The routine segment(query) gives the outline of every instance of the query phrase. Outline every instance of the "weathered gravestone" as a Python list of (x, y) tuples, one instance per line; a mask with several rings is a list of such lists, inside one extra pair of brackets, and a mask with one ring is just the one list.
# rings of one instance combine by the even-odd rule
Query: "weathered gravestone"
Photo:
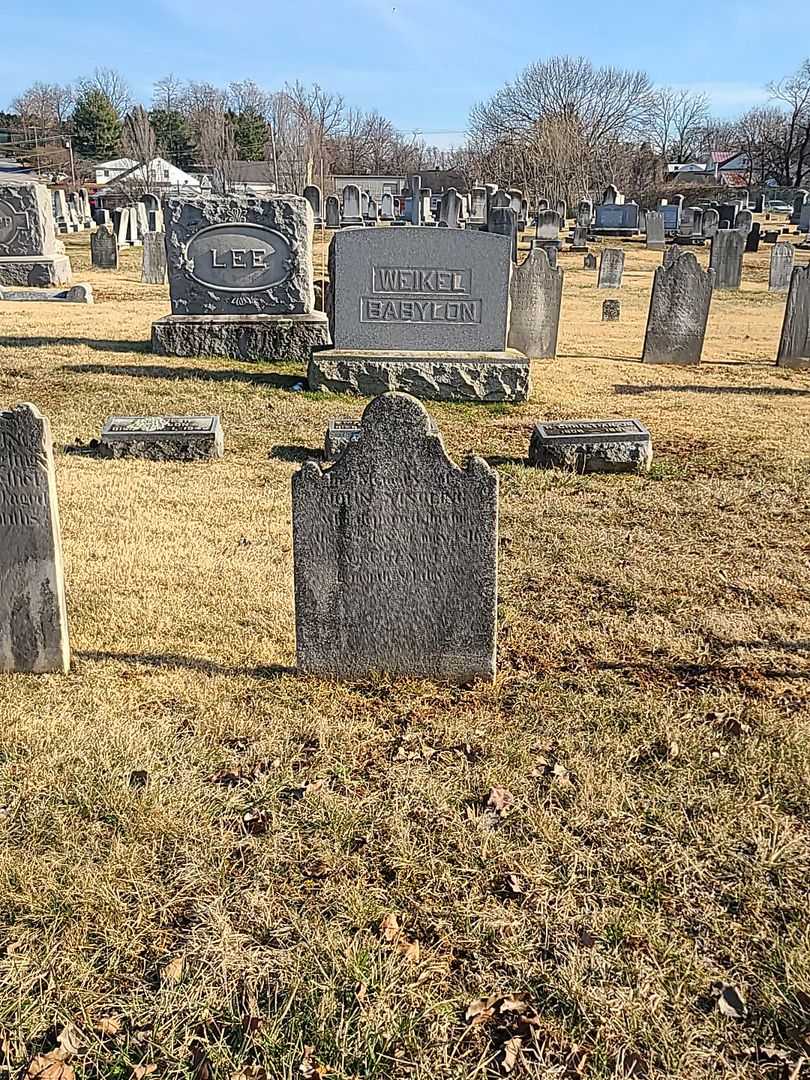
[(753, 222), (750, 230), (747, 235), (744, 250), (747, 253), (758, 253), (760, 242), (761, 227), (759, 222)]
[(37, 182), (0, 180), (0, 285), (51, 286), (70, 283), (71, 267), (61, 242), (57, 240), (54, 223), (52, 198), (45, 185)]
[(439, 224), (445, 227), (454, 228), (458, 228), (460, 223), (461, 201), (456, 189), (451, 187), (442, 195), (439, 214)]
[(747, 237), (750, 232), (753, 225), (753, 213), (749, 210), (745, 209), (739, 211), (734, 222), (734, 227), (741, 232)]
[[(334, 461), (342, 454), (349, 442), (359, 438), (362, 430), (361, 418), (336, 417), (329, 420), (324, 442), (323, 460)], [(429, 428), (431, 434), (438, 434), (438, 429), (434, 420), (430, 417)]]
[(560, 237), (561, 219), (558, 212), (551, 210), (545, 210), (538, 213), (535, 233), (536, 239), (547, 244), (560, 244)]
[(795, 247), (788, 242), (775, 244), (771, 252), (769, 272), (769, 290), (775, 292), (788, 291), (794, 265)]
[(189, 356), (214, 355), (246, 360), (283, 359), (307, 361), (313, 348), (328, 344), (327, 315), (315, 310), (312, 258), (313, 222), (311, 207), (303, 197), (230, 195), (211, 197), (175, 197), (165, 200), (166, 245), (172, 314), (152, 325), (152, 349), (160, 355)]
[(377, 672), (431, 678), (465, 684), (477, 678), (494, 679), (496, 663), (498, 477), (496, 471), (474, 456), (461, 469), (447, 457), (440, 434), (431, 433), (429, 416), (422, 405), (407, 394), (393, 393), (372, 400), (363, 415), (359, 437), (351, 439), (335, 464), (326, 471), (311, 460), (292, 478), (292, 504), (297, 660), (302, 673), (362, 680)]
[(506, 347), (511, 260), (509, 238), (486, 232), (459, 229), (389, 228), (380, 230), (344, 230), (333, 238), (329, 253), (330, 279), (333, 283), (331, 311), (333, 349), (314, 353), (309, 366), (309, 388), (374, 395), (389, 390), (407, 390), (418, 397), (442, 400), (496, 401), (524, 400), (529, 390), (529, 365), (526, 357)]
[(648, 211), (646, 215), (646, 248), (650, 250), (656, 250), (663, 251), (665, 248), (665, 235), (663, 215), (660, 212)]
[(621, 301), (616, 299), (602, 301), (602, 322), (615, 321), (619, 321), (621, 314)]
[(584, 256), (583, 263), (583, 267), (584, 269), (593, 271), (597, 269), (597, 260), (595, 254), (589, 253)]
[(621, 288), (625, 258), (623, 250), (616, 248), (605, 248), (602, 253), (599, 264), (598, 280), (597, 284), (599, 288)]
[(354, 226), (360, 226), (364, 224), (364, 220), (362, 214), (362, 199), (360, 190), (358, 186), (350, 184), (344, 187), (343, 192), (341, 223), (343, 227)]
[(94, 268), (116, 270), (118, 266), (118, 246), (114, 231), (111, 225), (100, 225), (91, 236), (90, 240), (91, 254), (91, 263)]
[(680, 227), (681, 215), (681, 209), (678, 204), (666, 202), (659, 203), (658, 212), (662, 218), (665, 234), (674, 235), (678, 233)]
[(70, 658), (59, 523), (51, 436), (49, 422), (33, 405), (25, 404), (0, 413), (0, 672), (48, 673), (69, 671)]
[(383, 192), (381, 196), (380, 211), (380, 219), (384, 221), (393, 221), (395, 217), (394, 204), (394, 198), (392, 192)]
[(805, 189), (798, 189), (794, 196), (792, 212), (789, 219), (790, 224), (799, 225), (804, 207), (807, 203), (808, 193)]
[(509, 237), (511, 242), (511, 256), (513, 262), (517, 263), (517, 218), (510, 207), (490, 207), (487, 222), (487, 231), (492, 234), (501, 235)]
[(650, 433), (638, 420), (630, 419), (613, 420), (562, 420), (539, 423), (534, 428), (530, 442), (528, 458), (529, 464), (541, 468), (559, 468), (580, 473), (617, 473), (621, 472), (642, 473), (649, 470), (653, 454)]
[(590, 227), (593, 216), (593, 205), (592, 200), (586, 198), (580, 201), (577, 209), (576, 220), (576, 224), (587, 229)]
[(563, 285), (563, 270), (550, 267), (547, 254), (542, 248), (533, 248), (524, 262), (513, 270), (510, 290), (511, 304), (508, 346), (532, 358), (552, 358), (556, 355)]
[(146, 232), (143, 237), (142, 282), (150, 284), (164, 284), (167, 280), (167, 264), (165, 238), (165, 234), (161, 232)]
[(714, 237), (718, 231), (719, 225), (719, 214), (717, 210), (712, 208), (704, 210), (702, 221), (702, 235), (704, 239), (710, 239)]
[(313, 212), (313, 219), (316, 226), (322, 224), (321, 211), (321, 192), (319, 187), (315, 185), (306, 185), (303, 190), (303, 196), (309, 203)]
[(487, 190), (484, 186), (472, 186), (471, 193), (470, 216), (470, 224), (476, 226), (480, 226), (485, 224), (487, 219), (487, 203), (488, 201)]
[(591, 231), (595, 234), (603, 234), (629, 237), (637, 233), (639, 222), (639, 206), (633, 202), (627, 204), (623, 203), (605, 203), (598, 205), (595, 209), (595, 220)]
[(810, 265), (793, 268), (782, 329), (777, 360), (779, 366), (802, 369), (810, 367)]
[(646, 331), (642, 361), (649, 363), (695, 364), (700, 363), (715, 276), (714, 270), (704, 271), (692, 253), (684, 252), (668, 264), (656, 268)]
[(676, 244), (671, 244), (666, 250), (662, 260), (662, 264), (664, 267), (668, 267), (684, 253), (684, 249)]
[(586, 226), (576, 225), (573, 230), (571, 238), (571, 246), (572, 250), (579, 251), (587, 250), (588, 236), (588, 230)]
[(745, 245), (745, 235), (739, 230), (732, 228), (718, 230), (711, 243), (710, 266), (715, 272), (715, 288), (719, 290), (735, 290), (740, 288), (742, 276), (743, 256)]
[(130, 457), (152, 460), (173, 460), (190, 461), (221, 458), (224, 452), (224, 439), (219, 416), (113, 416), (107, 418), (101, 433), (101, 445), (109, 457), (117, 458)]
[(325, 201), (325, 224), (328, 229), (339, 229), (341, 225), (340, 203), (337, 195), (328, 195)]

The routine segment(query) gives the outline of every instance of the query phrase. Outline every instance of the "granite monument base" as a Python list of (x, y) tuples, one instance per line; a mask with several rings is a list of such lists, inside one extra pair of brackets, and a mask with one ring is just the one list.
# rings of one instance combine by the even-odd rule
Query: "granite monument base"
[(49, 287), (69, 284), (71, 280), (71, 265), (68, 256), (58, 254), (50, 257), (35, 256), (11, 257), (0, 257), (0, 285), (13, 285)]
[(409, 351), (369, 351), (342, 349), (332, 349), (313, 354), (308, 369), (309, 389), (374, 396), (391, 391), (402, 391), (424, 400), (484, 402), (521, 402), (527, 400), (530, 389), (530, 361), (521, 352), (509, 349), (497, 352)]
[(185, 357), (216, 356), (242, 360), (285, 360), (308, 361), (313, 349), (328, 346), (330, 342), (327, 316), (322, 312), (316, 311), (309, 314), (273, 315), (171, 315), (152, 324), (152, 352), (159, 355)]

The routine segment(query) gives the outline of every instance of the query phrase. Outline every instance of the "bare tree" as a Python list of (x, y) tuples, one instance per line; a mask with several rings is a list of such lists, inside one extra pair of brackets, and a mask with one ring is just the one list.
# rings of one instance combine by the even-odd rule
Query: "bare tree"
[(12, 102), (12, 107), (21, 118), (24, 128), (36, 128), (41, 132), (58, 131), (66, 121), (71, 111), (74, 100), (74, 91), (72, 86), (46, 83), (37, 81)]
[(266, 92), (251, 79), (230, 82), (228, 89), (229, 104), (236, 113), (244, 113), (251, 112), (262, 118), (266, 119), (270, 111), (271, 95)]
[(700, 135), (709, 117), (708, 99), (706, 95), (683, 88), (662, 87), (656, 91), (654, 107), (651, 118), (650, 131), (652, 145), (663, 159), (684, 162), (695, 156), (698, 151)]
[(77, 81), (78, 89), (83, 93), (93, 90), (99, 90), (105, 95), (119, 116), (126, 112), (132, 100), (131, 89), (122, 75), (113, 68), (96, 68), (91, 76), (85, 76)]
[(773, 99), (784, 103), (787, 107), (787, 123), (782, 157), (783, 165), (783, 176), (789, 184), (792, 181), (794, 187), (800, 187), (807, 171), (810, 172), (810, 59), (807, 59), (795, 73), (774, 83), (770, 83), (767, 88)]
[(122, 135), (122, 146), (126, 155), (138, 162), (140, 167), (131, 177), (132, 184), (137, 188), (139, 194), (150, 189), (159, 179), (151, 166), (157, 154), (156, 138), (147, 111), (139, 104), (129, 112), (124, 121)]
[(152, 108), (156, 110), (160, 110), (169, 113), (179, 111), (184, 107), (186, 94), (185, 85), (182, 80), (170, 73), (154, 83), (153, 90)]

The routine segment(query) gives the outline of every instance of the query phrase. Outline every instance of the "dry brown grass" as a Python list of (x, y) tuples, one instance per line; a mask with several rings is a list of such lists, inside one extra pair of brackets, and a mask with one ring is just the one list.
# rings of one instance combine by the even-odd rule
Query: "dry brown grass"
[[(274, 1078), (296, 1076), (307, 1043), (337, 1077), (485, 1078), (516, 1024), (467, 1026), (463, 1013), (471, 999), (514, 990), (532, 1001), (543, 1050), (518, 1059), (517, 1069), (535, 1077), (561, 1075), (574, 1044), (588, 1051), (583, 1076), (788, 1077), (808, 1048), (810, 985), (808, 878), (810, 871), (810, 577), (810, 375), (773, 367), (784, 298), (766, 295), (767, 253), (747, 258), (743, 293), (715, 297), (704, 366), (693, 370), (639, 365), (653, 255), (629, 244), (621, 323), (598, 322), (602, 298), (578, 256), (562, 256), (567, 275), (559, 359), (535, 365), (533, 401), (522, 407), (431, 406), (454, 457), (471, 448), (501, 462), (500, 672), (495, 685), (452, 691), (420, 681), (339, 687), (294, 675), (289, 479), (298, 459), (320, 444), (329, 415), (360, 412), (360, 402), (288, 392), (298, 368), (156, 358), (148, 350), (149, 324), (168, 310), (165, 290), (139, 284), (139, 252), (126, 252), (118, 275), (87, 271), (87, 237), (68, 240), (76, 278), (94, 283), (96, 307), (0, 307), (0, 400), (33, 401), (50, 416), (58, 444), (95, 435), (109, 412), (221, 412), (228, 448), (222, 463), (179, 466), (56, 456), (74, 662), (71, 676), (0, 681), (0, 1061), (15, 1076), (72, 1023), (77, 1077), (130, 1077), (133, 1065), (155, 1064), (157, 1077), (224, 1077), (253, 1062)], [(532, 472), (521, 465), (534, 417), (638, 416), (653, 432), (657, 458), (650, 479), (579, 477)], [(712, 981), (733, 983), (749, 1000), (748, 1018), (735, 1021), (712, 1008)], [(515, 795), (505, 818), (482, 812), (493, 785)], [(787, 1059), (770, 1069), (755, 1048), (767, 1045)], [(119, 1033), (103, 1035), (100, 1019), (118, 1017)]]

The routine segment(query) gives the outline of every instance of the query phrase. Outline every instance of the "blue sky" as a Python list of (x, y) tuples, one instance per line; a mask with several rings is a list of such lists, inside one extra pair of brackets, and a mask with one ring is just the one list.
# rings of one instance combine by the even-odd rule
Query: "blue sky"
[(458, 141), (472, 103), (485, 97), (533, 60), (557, 53), (589, 56), (595, 63), (644, 68), (656, 82), (706, 90), (718, 115), (728, 115), (766, 100), (763, 84), (796, 69), (810, 53), (810, 4), (793, 4), (770, 17), (763, 4), (724, 0), (683, 12), (670, 4), (638, 0), (612, 5), (596, 0), (495, 3), (490, 0), (196, 0), (138, 0), (131, 4), (97, 0), (39, 0), (28, 5), (3, 1), (3, 54), (0, 63), (0, 108), (34, 80), (69, 81), (99, 65), (119, 68), (138, 96), (148, 103), (153, 80), (167, 74), (224, 84), (233, 79), (252, 78), (270, 90), (297, 78), (342, 93), (349, 104), (378, 109), (404, 131), (423, 131), (427, 142), (446, 146)]

